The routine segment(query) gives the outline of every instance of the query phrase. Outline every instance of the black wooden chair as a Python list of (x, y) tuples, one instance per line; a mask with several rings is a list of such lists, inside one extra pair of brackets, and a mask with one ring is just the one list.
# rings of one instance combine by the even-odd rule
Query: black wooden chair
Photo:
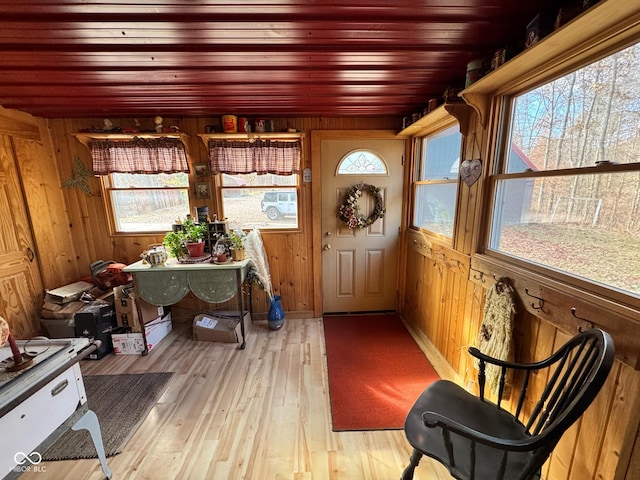
[[(461, 480), (527, 480), (540, 478), (540, 470), (565, 431), (583, 414), (601, 389), (611, 368), (614, 357), (614, 344), (609, 334), (598, 329), (591, 329), (577, 335), (546, 360), (530, 364), (521, 364), (497, 360), (483, 354), (476, 348), (470, 348), (468, 352), (479, 360), (479, 396), (472, 395), (456, 384), (445, 380), (436, 381), (422, 393), (408, 414), (405, 424), (406, 437), (414, 449), (408, 466), (403, 473), (401, 480), (411, 480), (421, 457), (426, 455), (435, 459), (447, 467), (454, 478)], [(485, 368), (487, 362), (502, 367), (497, 405), (484, 398)], [(514, 369), (514, 384), (522, 385), (513, 414), (501, 407), (507, 369)], [(532, 375), (547, 382), (538, 398), (528, 399), (528, 389)], [(525, 423), (520, 417), (529, 416)], [(525, 415), (525, 408), (531, 411)]]

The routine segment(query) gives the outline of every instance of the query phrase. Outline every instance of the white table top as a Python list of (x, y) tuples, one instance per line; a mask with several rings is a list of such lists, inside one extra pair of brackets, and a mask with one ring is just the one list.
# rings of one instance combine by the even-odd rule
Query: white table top
[(123, 271), (133, 273), (140, 272), (159, 271), (157, 272), (168, 271), (181, 271), (212, 270), (235, 270), (245, 268), (249, 265), (250, 261), (248, 258), (241, 261), (232, 261), (228, 263), (219, 264), (210, 262), (202, 263), (179, 263), (176, 259), (171, 258), (163, 265), (152, 266), (147, 263), (145, 263), (141, 260), (124, 268)]

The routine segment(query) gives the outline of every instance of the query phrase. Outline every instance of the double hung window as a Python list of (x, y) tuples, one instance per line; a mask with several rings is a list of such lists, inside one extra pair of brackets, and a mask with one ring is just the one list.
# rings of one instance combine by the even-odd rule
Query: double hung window
[(113, 173), (103, 177), (103, 184), (107, 193), (107, 203), (110, 207), (114, 233), (165, 232), (171, 230), (171, 226), (177, 218), (184, 218), (190, 211), (188, 190), (189, 186), (188, 174), (184, 173), (164, 174), (133, 174)]
[(453, 236), (458, 179), (458, 174), (462, 140), (458, 124), (456, 123), (442, 130), (417, 139), (417, 153), (414, 188), (413, 226), (449, 238)]
[(187, 155), (181, 139), (160, 136), (148, 138), (134, 137), (127, 139), (113, 140), (109, 138), (93, 138), (87, 143), (92, 157), (92, 169), (94, 173), (101, 176), (105, 203), (112, 233), (125, 234), (166, 232), (170, 229), (176, 218), (182, 218), (190, 212), (189, 197), (189, 169)]
[(212, 172), (220, 175), (220, 189), (223, 216), (233, 220), (234, 225), (242, 228), (279, 229), (297, 229), (299, 210), (299, 174), (301, 158), (301, 138), (277, 139), (252, 139), (239, 141), (222, 138), (211, 138), (208, 142), (209, 155)]
[(489, 251), (526, 263), (533, 268), (570, 276), (576, 281), (640, 296), (640, 194), (640, 51), (640, 44), (636, 44), (525, 92), (515, 92), (504, 97), (504, 124), (498, 147), (495, 173), (492, 177), (493, 203), (488, 243)]

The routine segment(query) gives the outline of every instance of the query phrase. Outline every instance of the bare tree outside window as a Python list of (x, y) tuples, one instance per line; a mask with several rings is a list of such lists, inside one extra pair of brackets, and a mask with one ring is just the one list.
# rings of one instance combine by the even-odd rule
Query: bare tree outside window
[(513, 98), (510, 130), (503, 150), (501, 173), (496, 175), (495, 200), (489, 248), (616, 289), (640, 295), (640, 197), (640, 43)]

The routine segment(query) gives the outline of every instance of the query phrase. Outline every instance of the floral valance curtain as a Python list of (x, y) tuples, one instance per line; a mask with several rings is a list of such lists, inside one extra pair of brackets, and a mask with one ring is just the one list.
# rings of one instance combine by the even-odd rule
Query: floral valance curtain
[(290, 175), (300, 171), (301, 145), (300, 140), (291, 141), (265, 140), (257, 139), (253, 142), (211, 139), (208, 143), (209, 155), (212, 173), (238, 174), (253, 173), (263, 174), (268, 173), (280, 175)]
[(89, 149), (91, 153), (93, 170), (96, 175), (105, 175), (111, 173), (130, 173), (147, 174), (189, 172), (188, 161), (184, 145), (180, 139), (163, 137), (159, 138), (142, 138), (136, 137), (130, 140), (123, 141), (101, 140), (93, 140), (89, 142)]

